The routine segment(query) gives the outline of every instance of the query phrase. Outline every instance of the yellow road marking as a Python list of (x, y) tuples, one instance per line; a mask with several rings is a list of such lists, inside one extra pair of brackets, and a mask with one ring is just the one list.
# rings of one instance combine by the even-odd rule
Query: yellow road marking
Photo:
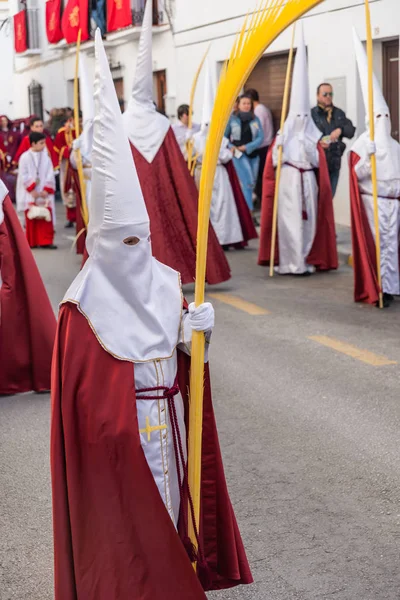
[(327, 336), (310, 336), (309, 339), (353, 358), (373, 366), (395, 365), (397, 362), (389, 359), (386, 357), (378, 355), (368, 351)]
[(246, 301), (238, 297), (229, 294), (221, 293), (208, 293), (207, 295), (212, 298), (241, 310), (251, 315), (266, 315), (271, 312), (254, 304)]

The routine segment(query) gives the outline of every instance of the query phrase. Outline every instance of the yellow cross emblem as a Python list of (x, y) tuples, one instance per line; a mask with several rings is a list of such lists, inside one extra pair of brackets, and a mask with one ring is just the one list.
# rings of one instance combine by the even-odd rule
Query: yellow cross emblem
[(114, 0), (115, 4), (116, 4), (116, 8), (117, 10), (121, 10), (122, 8), (122, 0)]
[(142, 429), (139, 430), (139, 433), (146, 433), (147, 435), (147, 441), (150, 442), (151, 440), (151, 436), (152, 432), (159, 431), (167, 429), (167, 425), (163, 425), (153, 426), (150, 425), (150, 421), (148, 416), (146, 416), (146, 427)]
[(49, 24), (49, 29), (50, 31), (54, 31), (56, 27), (56, 18), (55, 13), (52, 13)]

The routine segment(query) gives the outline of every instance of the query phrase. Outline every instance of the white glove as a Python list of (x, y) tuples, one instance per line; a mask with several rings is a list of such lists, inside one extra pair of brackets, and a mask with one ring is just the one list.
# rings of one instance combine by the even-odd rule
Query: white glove
[(367, 145), (367, 150), (368, 156), (370, 156), (376, 154), (376, 145), (374, 141), (370, 140), (368, 140)]
[(215, 320), (215, 314), (214, 309), (211, 303), (206, 302), (196, 307), (194, 302), (189, 304), (189, 322), (192, 329), (196, 331), (205, 332), (212, 330), (214, 326)]
[(81, 148), (81, 139), (79, 138), (73, 140), (72, 145), (73, 150), (77, 150)]
[(277, 148), (282, 147), (283, 147), (283, 136), (282, 134), (278, 134), (276, 137), (276, 144)]

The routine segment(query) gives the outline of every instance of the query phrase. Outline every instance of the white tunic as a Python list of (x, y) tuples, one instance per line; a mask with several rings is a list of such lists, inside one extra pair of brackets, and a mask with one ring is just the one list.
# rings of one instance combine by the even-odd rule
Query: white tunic
[[(180, 507), (180, 494), (174, 445), (167, 399), (158, 400), (137, 400), (138, 423), (142, 447), (160, 494), (173, 522), (177, 525)], [(136, 394), (145, 388), (164, 387), (173, 388), (177, 374), (177, 352), (176, 349), (171, 358), (134, 364)], [(182, 397), (180, 393), (174, 397), (174, 401), (184, 453), (185, 461), (187, 456), (186, 433), (184, 418), (184, 407)], [(178, 348), (189, 355), (191, 348), (192, 330), (189, 323), (187, 311), (183, 317)], [(161, 395), (161, 393), (150, 392), (146, 395)], [(179, 462), (181, 469), (182, 474), (182, 464)]]
[(196, 133), (200, 131), (200, 125), (193, 123), (191, 131), (186, 125), (184, 125), (180, 120), (172, 125), (172, 128), (181, 151), (185, 158), (187, 157), (187, 152), (186, 145), (191, 136)]
[(34, 200), (30, 192), (26, 189), (36, 182), (35, 191), (39, 192), (43, 191), (45, 187), (55, 190), (56, 186), (53, 166), (48, 154), (46, 146), (42, 152), (36, 152), (29, 150), (22, 154), (19, 162), (17, 183), (16, 186), (16, 195), (17, 211), (22, 212), (28, 209), (30, 204), (34, 202), (38, 205), (48, 205), (52, 210), (53, 225), (55, 221), (56, 216), (54, 194), (50, 194), (46, 199), (40, 199)]
[[(400, 212), (400, 170), (397, 178), (383, 180), (379, 178), (380, 170), (378, 168), (378, 209), (381, 251), (381, 272), (383, 292), (394, 295), (400, 295), (399, 256)], [(372, 192), (371, 167), (370, 158), (365, 154), (354, 168), (358, 179), (361, 196), (366, 212), (371, 231), (375, 240), (374, 206)], [(400, 147), (397, 143), (392, 149), (400, 155)], [(379, 164), (379, 154), (376, 160)]]
[[(220, 244), (227, 245), (239, 243), (243, 241), (243, 234), (234, 195), (227, 170), (222, 166), (232, 160), (232, 153), (228, 147), (229, 141), (224, 137), (220, 150), (213, 187), (210, 215), (210, 219)], [(194, 155), (197, 156), (197, 161), (195, 173), (195, 180), (198, 187), (200, 183), (202, 163), (206, 142), (206, 132), (202, 131), (193, 136), (194, 146)]]
[[(89, 211), (89, 204), (91, 193), (91, 185), (92, 171), (91, 160), (90, 156), (88, 156), (81, 150), (82, 165), (83, 169), (83, 174), (85, 182), (85, 191), (86, 205)], [(77, 170), (76, 150), (71, 152), (70, 159), (72, 167)]]
[[(318, 201), (318, 186), (316, 176), (312, 169), (318, 168), (319, 162), (318, 152), (316, 143), (299, 135), (287, 147), (284, 143), (282, 169), (279, 189), (278, 212), (279, 265), (275, 270), (281, 274), (300, 274), (314, 271), (314, 267), (307, 264), (306, 259), (312, 247), (316, 232)], [(278, 160), (278, 149), (276, 144), (273, 149), (273, 163), (276, 167)], [(307, 220), (302, 219), (304, 209), (307, 215)], [(303, 173), (298, 169), (307, 171)]]

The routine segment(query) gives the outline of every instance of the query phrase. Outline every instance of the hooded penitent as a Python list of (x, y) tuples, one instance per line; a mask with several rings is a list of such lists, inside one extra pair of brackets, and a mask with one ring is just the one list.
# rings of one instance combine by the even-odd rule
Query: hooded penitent
[(394, 295), (400, 294), (399, 257), (399, 209), (400, 187), (400, 146), (391, 136), (390, 112), (375, 74), (373, 74), (373, 91), (375, 138), (375, 148), (371, 145), (369, 121), (368, 64), (366, 52), (355, 30), (353, 30), (354, 46), (366, 114), (366, 130), (356, 141), (350, 154), (350, 193), (352, 222), (353, 254), (355, 289), (355, 300), (373, 303), (377, 302), (379, 293), (377, 280), (374, 209), (370, 153), (376, 149), (378, 201), (378, 211), (381, 247), (381, 259), (380, 263), (383, 293)]
[[(228, 173), (224, 166), (232, 161), (232, 153), (228, 145), (228, 140), (223, 137), (214, 182), (210, 214), (210, 220), (216, 233), (219, 242), (222, 246), (227, 245), (243, 244), (244, 236), (242, 230), (238, 209)], [(216, 89), (216, 77), (215, 66), (211, 64), (211, 60), (207, 56), (204, 72), (204, 89), (201, 128), (193, 137), (194, 153), (197, 157), (197, 162), (195, 170), (195, 180), (199, 188), (203, 158), (214, 105)], [(240, 200), (245, 198), (241, 194)], [(246, 204), (248, 214), (248, 208)]]
[[(302, 24), (299, 26), (299, 38), (293, 72), (289, 113), (284, 125), (281, 140), (283, 144), (282, 169), (279, 187), (278, 212), (278, 229), (275, 253), (275, 263), (280, 274), (302, 274), (306, 272), (313, 272), (315, 268), (325, 270), (337, 268), (337, 255), (331, 186), (324, 151), (318, 143), (321, 135), (311, 116), (309, 81), (306, 49)], [(270, 258), (275, 185), (275, 169), (278, 159), (278, 147), (275, 143), (268, 153), (264, 175), (259, 256), (258, 262), (262, 265), (269, 264)]]
[[(193, 283), (195, 279), (198, 193), (194, 182), (176, 140), (168, 119), (157, 112), (153, 100), (152, 41), (152, 1), (148, 0), (145, 9), (132, 94), (127, 109), (122, 116), (125, 132), (129, 139), (144, 198), (151, 222), (151, 230), (154, 256), (163, 263), (180, 272), (183, 283)], [(206, 279), (209, 284), (217, 284), (230, 278), (229, 266), (212, 228), (210, 226), (207, 259)]]
[(99, 31), (96, 31), (96, 44), (95, 102), (96, 108), (92, 157), (92, 169), (91, 210), (86, 243), (89, 255), (87, 262), (65, 295), (65, 301), (75, 301), (94, 329), (102, 345), (117, 358), (134, 361), (140, 361), (171, 356), (177, 342), (180, 322), (182, 299), (179, 274), (152, 257), (149, 219), (126, 135), (114, 86)]
[(131, 142), (150, 164), (159, 150), (170, 127), (170, 123), (168, 119), (157, 111), (153, 101), (152, 58), (152, 21), (153, 17), (152, 0), (147, 0), (144, 12), (136, 69), (132, 92), (128, 105), (123, 117), (126, 132)]

